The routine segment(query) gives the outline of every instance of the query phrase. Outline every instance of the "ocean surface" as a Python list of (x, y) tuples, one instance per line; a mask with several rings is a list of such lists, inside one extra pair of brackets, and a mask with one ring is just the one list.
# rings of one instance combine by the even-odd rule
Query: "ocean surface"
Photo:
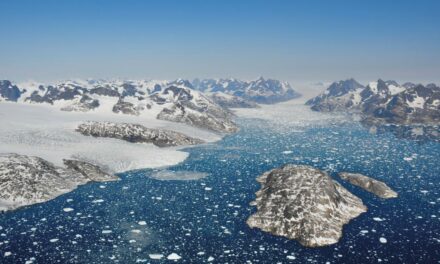
[[(174, 263), (173, 258), (178, 263), (426, 263), (440, 263), (440, 143), (400, 139), (389, 133), (373, 134), (356, 122), (328, 122), (324, 124), (283, 126), (278, 127), (268, 120), (239, 118), (240, 131), (217, 142), (186, 149), (190, 154), (187, 160), (162, 172), (156, 169), (139, 170), (120, 174), (121, 181), (88, 184), (48, 202), (0, 214), (0, 263), (73, 263)], [(295, 241), (271, 235), (248, 227), (245, 221), (256, 209), (248, 204), (255, 198), (254, 193), (260, 188), (255, 178), (264, 172), (287, 163), (311, 165), (329, 172), (333, 178), (363, 200), (369, 211), (344, 226), (343, 236), (338, 244), (321, 248), (305, 248)], [(397, 199), (384, 200), (338, 179), (337, 173), (343, 171), (361, 173), (385, 182), (400, 194)]]

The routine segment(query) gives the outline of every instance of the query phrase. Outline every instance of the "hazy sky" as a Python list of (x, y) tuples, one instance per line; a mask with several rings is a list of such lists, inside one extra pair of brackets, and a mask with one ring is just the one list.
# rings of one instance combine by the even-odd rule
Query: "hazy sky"
[(234, 77), (248, 79), (255, 78), (261, 75), (291, 81), (326, 81), (352, 77), (361, 80), (373, 80), (379, 78), (407, 81), (440, 81), (440, 1), (405, 1), (401, 0), (363, 1), (287, 1), (203, 0), (199, 1), (167, 0), (148, 1), (72, 0), (41, 1), (1, 0), (0, 5), (0, 79), (10, 79), (20, 81), (28, 79), (45, 80), (76, 78), (145, 78), (164, 79), (204, 77)]

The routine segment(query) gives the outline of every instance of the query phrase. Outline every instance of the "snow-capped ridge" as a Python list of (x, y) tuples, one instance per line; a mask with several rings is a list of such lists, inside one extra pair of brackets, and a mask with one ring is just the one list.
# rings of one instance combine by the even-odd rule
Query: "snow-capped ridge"
[(179, 122), (198, 127), (219, 132), (227, 132), (236, 131), (236, 126), (232, 120), (232, 115), (229, 111), (198, 91), (194, 90), (190, 81), (183, 79), (171, 81), (137, 80), (121, 80), (117, 79), (108, 81), (102, 80), (70, 80), (49, 84), (24, 83), (25, 87), (20, 88), (8, 81), (0, 81), (1, 100), (13, 101), (22, 103), (45, 104), (53, 106), (63, 111), (87, 112), (91, 111), (133, 115), (154, 115), (159, 119), (163, 119), (175, 122)]
[(388, 123), (434, 123), (440, 121), (440, 88), (434, 84), (423, 85), (406, 82), (403, 86), (392, 80), (385, 81), (378, 79), (377, 81), (371, 82), (365, 87), (360, 86), (355, 90), (344, 90), (341, 92), (334, 92), (335, 88), (343, 82), (334, 82), (327, 90), (320, 95), (309, 100), (306, 104), (316, 111), (357, 111), (362, 113), (369, 119), (373, 118)]

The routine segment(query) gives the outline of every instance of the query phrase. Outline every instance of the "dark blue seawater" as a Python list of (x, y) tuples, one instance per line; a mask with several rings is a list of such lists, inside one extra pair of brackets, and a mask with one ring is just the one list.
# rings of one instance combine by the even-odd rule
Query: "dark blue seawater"
[[(162, 181), (149, 178), (153, 170), (141, 170), (121, 174), (122, 181), (89, 184), (51, 201), (0, 215), (0, 263), (9, 263), (95, 263), (171, 263), (165, 258), (173, 252), (182, 257), (177, 263), (205, 263), (209, 260), (216, 263), (440, 263), (440, 144), (431, 142), (421, 144), (410, 140), (398, 139), (391, 134), (373, 135), (357, 123), (352, 123), (297, 129), (271, 130), (271, 124), (261, 120), (241, 119), (241, 132), (229, 136), (216, 143), (188, 149), (190, 156), (186, 161), (169, 169), (210, 173), (208, 177), (192, 181)], [(336, 174), (341, 171), (358, 172), (384, 181), (400, 194), (398, 199), (383, 200), (343, 181), (345, 187), (363, 200), (369, 211), (345, 225), (343, 238), (335, 245), (316, 249), (304, 248), (296, 242), (248, 228), (245, 221), (255, 209), (249, 205), (260, 185), (254, 179), (263, 172), (287, 163), (311, 165), (328, 171), (340, 182)], [(161, 260), (151, 260), (148, 254), (164, 254)], [(74, 208), (72, 212), (65, 212), (62, 208)], [(380, 243), (380, 237), (387, 239), (387, 243)], [(12, 252), (5, 258), (4, 252)]]

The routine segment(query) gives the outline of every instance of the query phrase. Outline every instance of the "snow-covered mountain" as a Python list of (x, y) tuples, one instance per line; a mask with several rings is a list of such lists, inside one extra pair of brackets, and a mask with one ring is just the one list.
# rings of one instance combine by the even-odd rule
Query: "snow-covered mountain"
[(411, 124), (414, 123), (436, 123), (440, 122), (440, 87), (436, 86), (424, 86), (420, 84), (390, 96), (388, 96), (380, 100), (374, 98), (367, 101), (364, 107), (364, 113), (375, 118), (376, 119), (383, 120), (389, 123)]
[(314, 111), (339, 111), (352, 110), (362, 112), (366, 118), (382, 122), (403, 124), (420, 123), (431, 123), (440, 121), (440, 88), (434, 84), (429, 84), (425, 86), (421, 84), (406, 83), (401, 85), (394, 81), (384, 81), (380, 79), (375, 82), (371, 82), (365, 87), (360, 84), (353, 79), (343, 81), (335, 82), (320, 95), (306, 102)]
[(226, 104), (227, 99), (232, 102), (237, 102), (233, 104), (228, 103), (234, 107), (247, 107), (256, 106), (255, 103), (267, 104), (271, 104), (289, 100), (300, 96), (300, 94), (293, 90), (289, 83), (271, 79), (265, 79), (261, 76), (259, 79), (250, 81), (245, 81), (234, 79), (202, 79), (204, 80), (195, 79), (192, 83), (195, 89), (202, 91), (209, 94), (213, 94), (215, 98), (219, 98), (219, 102)]
[(214, 102), (208, 97), (193, 89), (192, 84), (186, 80), (179, 79), (174, 81), (120, 80), (105, 81), (105, 80), (66, 81), (51, 85), (28, 83), (16, 86), (9, 81), (0, 81), (0, 100), (20, 102), (20, 103), (45, 104), (51, 105), (65, 111), (74, 111), (87, 112), (92, 111), (134, 115), (154, 115), (158, 119), (184, 123), (197, 127), (220, 132), (233, 132), (238, 129), (232, 120), (232, 114), (227, 110)]
[(361, 100), (360, 93), (365, 87), (353, 79), (348, 79), (332, 83), (323, 93), (313, 98), (306, 102), (307, 105), (311, 105), (313, 110), (320, 111), (332, 111), (344, 109), (352, 107), (359, 105)]

